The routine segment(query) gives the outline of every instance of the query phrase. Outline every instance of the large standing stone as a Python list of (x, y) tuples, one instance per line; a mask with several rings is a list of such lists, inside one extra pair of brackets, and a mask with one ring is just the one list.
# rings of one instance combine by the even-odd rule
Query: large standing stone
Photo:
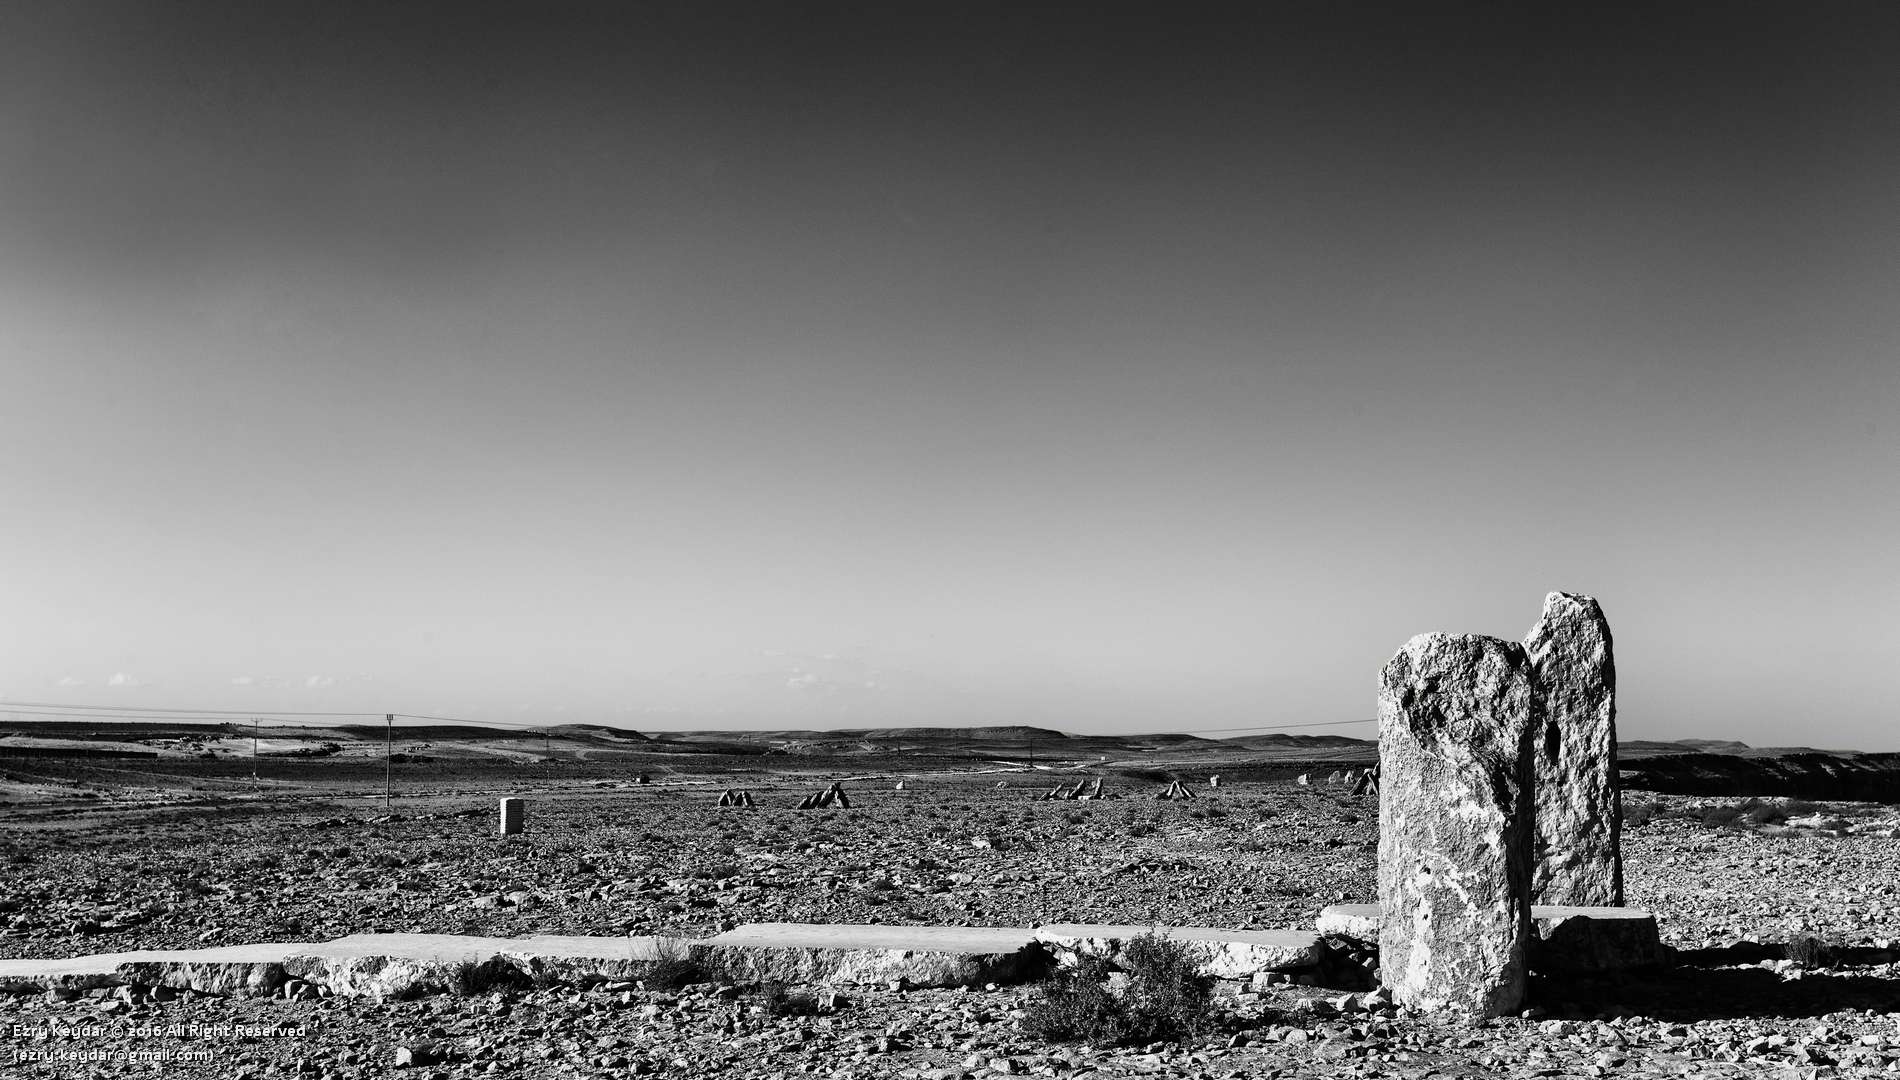
[(525, 808), (524, 800), (513, 797), (502, 797), (500, 801), (499, 812), (499, 833), (504, 836), (519, 834), (523, 831)]
[(1531, 902), (1544, 905), (1621, 906), (1624, 892), (1620, 851), (1621, 818), (1615, 724), (1615, 674), (1610, 629), (1599, 605), (1592, 597), (1556, 592), (1548, 594), (1540, 620), (1524, 642), (1532, 666), (1535, 806)]
[(1530, 685), (1528, 660), (1521, 646), (1488, 637), (1425, 633), (1409, 641), (1383, 669), (1380, 697), (1380, 835), (1379, 869), (1381, 977), (1399, 1004), (1421, 1010), (1487, 1018), (1514, 1010), (1524, 995), (1526, 950), (1532, 934), (1529, 909), (1530, 764)]

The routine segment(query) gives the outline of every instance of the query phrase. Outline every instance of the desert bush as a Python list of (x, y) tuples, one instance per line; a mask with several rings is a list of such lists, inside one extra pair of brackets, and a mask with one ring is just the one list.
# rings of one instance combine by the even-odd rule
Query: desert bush
[(1744, 811), (1741, 806), (1721, 805), (1712, 805), (1702, 809), (1699, 816), (1702, 824), (1712, 827), (1731, 827), (1742, 818)]
[(766, 1016), (774, 1018), (817, 1015), (820, 1010), (816, 996), (809, 991), (788, 989), (784, 984), (776, 982), (761, 983), (756, 992), (757, 1002)]
[(1782, 944), (1783, 957), (1803, 969), (1816, 969), (1833, 966), (1837, 946), (1816, 937), (1803, 935), (1792, 938)]
[(495, 990), (523, 989), (533, 984), (533, 980), (514, 965), (496, 960), (480, 962), (470, 960), (461, 962), (448, 972), (446, 989), (451, 993), (460, 996), (471, 996)]
[(1118, 964), (1127, 981), (1118, 989), (1110, 983), (1117, 966), (1097, 957), (1088, 957), (1044, 984), (1026, 1006), (1020, 1026), (1030, 1036), (1051, 1041), (1082, 1041), (1097, 1045), (1130, 1045), (1191, 1038), (1209, 1030), (1213, 1025), (1212, 980), (1201, 972), (1199, 960), (1187, 945), (1150, 932), (1128, 942)]
[(1787, 799), (1780, 804), (1780, 808), (1786, 817), (1803, 817), (1823, 812), (1827, 809), (1823, 805), (1800, 799)]
[(1744, 807), (1744, 818), (1749, 822), (1755, 824), (1779, 824), (1785, 822), (1789, 815), (1785, 807), (1774, 803), (1762, 802), (1752, 799)]
[(1648, 824), (1657, 814), (1657, 805), (1652, 802), (1632, 802), (1624, 804), (1622, 812), (1623, 823), (1625, 827), (1641, 827)]
[(1157, 828), (1153, 823), (1143, 822), (1138, 822), (1130, 825), (1128, 829), (1128, 836), (1136, 838), (1150, 836), (1157, 832)]
[(713, 973), (695, 958), (688, 943), (674, 938), (660, 937), (656, 942), (656, 959), (641, 980), (648, 989), (674, 990), (711, 980)]

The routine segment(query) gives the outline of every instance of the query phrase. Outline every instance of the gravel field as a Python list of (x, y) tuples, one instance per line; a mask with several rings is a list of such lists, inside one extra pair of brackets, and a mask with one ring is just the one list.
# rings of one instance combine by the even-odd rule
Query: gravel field
[[(715, 809), (718, 786), (688, 783), (408, 794), (394, 801), (298, 797), (50, 808), (17, 816), (0, 841), (0, 957), (54, 956), (410, 930), (516, 937), (534, 933), (704, 935), (752, 921), (1028, 926), (1054, 922), (1167, 923), (1233, 928), (1308, 928), (1323, 905), (1374, 900), (1376, 803), (1335, 788), (1260, 783), (1201, 790), (1193, 802), (1155, 802), (1156, 785), (1106, 774), (1111, 800), (1032, 802), (1051, 779), (1019, 773), (916, 777), (900, 792), (889, 777), (843, 781), (855, 808), (799, 813), (788, 808), (819, 779), (753, 783), (758, 809)], [(1654, 814), (1624, 834), (1630, 903), (1653, 910), (1687, 965), (1639, 978), (1534, 985), (1532, 1014), (1467, 1028), (1392, 1014), (1337, 990), (1290, 986), (1226, 996), (1221, 1032), (1194, 1044), (1106, 1049), (1038, 1043), (1020, 1033), (1014, 1014), (1036, 989), (856, 992), (820, 1016), (770, 1016), (751, 992), (707, 984), (666, 993), (633, 985), (521, 988), (408, 1002), (218, 999), (0, 998), (9, 1075), (243, 1077), (740, 1075), (744, 1076), (1589, 1076), (1659, 1074), (1900, 1074), (1900, 974), (1891, 951), (1900, 932), (1900, 847), (1892, 808), (1854, 804), (1823, 807), (1812, 827), (1703, 821), (1715, 800), (1631, 796)], [(1815, 935), (1835, 947), (1832, 966), (1799, 967), (1749, 943)], [(528, 798), (528, 833), (505, 840), (494, 836), (496, 794)], [(29, 1060), (58, 1049), (105, 1060)]]

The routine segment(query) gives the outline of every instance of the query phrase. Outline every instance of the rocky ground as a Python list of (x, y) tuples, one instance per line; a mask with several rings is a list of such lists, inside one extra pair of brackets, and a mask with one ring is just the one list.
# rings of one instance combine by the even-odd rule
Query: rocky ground
[[(1020, 1032), (1016, 1016), (1036, 987), (976, 991), (854, 990), (821, 1014), (798, 1015), (748, 990), (705, 985), (668, 992), (633, 986), (507, 988), (407, 1002), (178, 998), (167, 1000), (0, 998), (0, 1072), (17, 1076), (370, 1077), (711, 1075), (774, 1076), (1154, 1075), (1159, 1076), (1581, 1076), (1730, 1073), (1900, 1074), (1900, 970), (1891, 951), (1900, 932), (1900, 814), (1874, 806), (1802, 807), (1794, 828), (1760, 806), (1731, 815), (1720, 801), (1644, 797), (1624, 843), (1631, 903), (1652, 909), (1689, 966), (1642, 978), (1536, 985), (1532, 1014), (1470, 1028), (1393, 1015), (1343, 992), (1288, 985), (1227, 997), (1218, 1031), (1187, 1045), (1102, 1049), (1037, 1043)], [(1046, 775), (989, 774), (847, 781), (855, 808), (801, 813), (788, 808), (819, 781), (752, 783), (757, 809), (716, 810), (717, 786), (580, 784), (531, 793), (525, 836), (496, 838), (493, 793), (408, 793), (391, 804), (300, 795), (204, 803), (191, 800), (17, 815), (0, 838), (0, 956), (49, 956), (273, 940), (321, 940), (364, 931), (706, 935), (745, 922), (784, 921), (1026, 926), (1054, 922), (1173, 923), (1224, 927), (1308, 927), (1324, 904), (1373, 900), (1376, 806), (1339, 788), (1242, 783), (1173, 804), (1139, 796), (1158, 786), (1108, 775), (1111, 801), (1031, 802), (1051, 781)], [(1834, 945), (1831, 955), (1750, 945), (1812, 934)], [(103, 1060), (34, 1060), (59, 1051)]]

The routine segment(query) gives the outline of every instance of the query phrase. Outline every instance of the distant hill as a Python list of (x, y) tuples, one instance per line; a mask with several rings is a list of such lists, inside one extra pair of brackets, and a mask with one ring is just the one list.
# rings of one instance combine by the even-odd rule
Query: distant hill
[(1220, 741), (1227, 745), (1252, 750), (1271, 751), (1333, 749), (1344, 750), (1361, 750), (1376, 747), (1376, 739), (1366, 739), (1335, 735), (1305, 735), (1277, 733), (1231, 737)]
[(1667, 755), (1696, 754), (1725, 755), (1752, 758), (1778, 758), (1799, 755), (1829, 755), (1841, 757), (1854, 757), (1862, 752), (1847, 750), (1821, 750), (1809, 747), (1794, 746), (1780, 747), (1756, 747), (1734, 740), (1682, 739), (1669, 741), (1649, 740), (1621, 740), (1618, 745), (1619, 759), (1634, 760)]
[(569, 738), (603, 738), (641, 742), (651, 742), (651, 737), (634, 730), (596, 724), (573, 724), (555, 726), (545, 729), (551, 734)]

